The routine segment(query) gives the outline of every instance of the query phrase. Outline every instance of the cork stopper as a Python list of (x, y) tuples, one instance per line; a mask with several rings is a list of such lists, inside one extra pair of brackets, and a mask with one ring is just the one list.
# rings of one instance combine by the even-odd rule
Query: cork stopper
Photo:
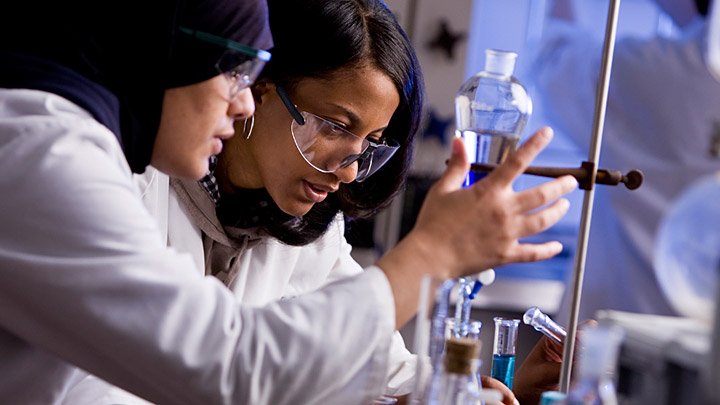
[(444, 367), (447, 373), (462, 374), (472, 374), (472, 361), (478, 358), (480, 351), (481, 342), (477, 340), (466, 338), (451, 338), (446, 340), (445, 347)]

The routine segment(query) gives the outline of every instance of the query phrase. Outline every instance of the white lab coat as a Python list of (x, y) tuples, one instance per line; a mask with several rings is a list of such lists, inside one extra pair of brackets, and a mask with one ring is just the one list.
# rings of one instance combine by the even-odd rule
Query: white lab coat
[(167, 248), (155, 221), (143, 205), (116, 138), (85, 111), (65, 99), (42, 91), (0, 89), (0, 230), (0, 402), (16, 404), (59, 404), (68, 390), (85, 375), (78, 367), (157, 403), (184, 404), (269, 404), (366, 403), (380, 394), (385, 381), (395, 313), (390, 287), (383, 272), (372, 267), (353, 277), (344, 278), (316, 292), (254, 308), (241, 305), (233, 294), (215, 278), (201, 276), (190, 255)]
[[(238, 271), (230, 286), (238, 300), (245, 305), (262, 306), (279, 299), (289, 299), (313, 291), (336, 280), (361, 273), (363, 269), (351, 256), (352, 247), (345, 238), (343, 215), (338, 215), (324, 234), (315, 241), (303, 246), (289, 246), (273, 238), (261, 237), (248, 230), (251, 241), (244, 246), (234, 258), (235, 262), (233, 266)], [(190, 209), (207, 217), (220, 240), (227, 236), (222, 230), (222, 225), (215, 215), (214, 203), (198, 182), (175, 180), (181, 189), (182, 197), (178, 197), (178, 192), (168, 184), (167, 176), (150, 167), (145, 174), (137, 177), (146, 205), (152, 208), (160, 223), (166, 223), (168, 243), (179, 251), (192, 252), (194, 259), (202, 269), (208, 266), (208, 254), (203, 249), (202, 231), (186, 212)], [(391, 352), (386, 395), (407, 395), (413, 389), (417, 357), (407, 350), (401, 334), (396, 331)]]
[[(644, 171), (644, 182), (639, 189), (631, 191), (622, 186), (597, 186), (595, 196), (581, 304), (580, 320), (594, 317), (596, 310), (607, 308), (634, 312), (675, 315), (659, 286), (652, 266), (654, 244), (659, 223), (672, 202), (695, 178), (720, 169), (720, 159), (710, 154), (712, 144), (720, 139), (720, 84), (712, 78), (703, 60), (705, 30), (701, 20), (688, 27), (679, 39), (620, 39), (616, 44), (599, 167), (624, 171), (636, 168)], [(541, 104), (552, 126), (574, 139), (585, 152), (589, 150), (602, 46), (588, 34), (584, 35), (559, 23), (548, 33), (539, 58), (532, 71)], [(567, 288), (558, 319), (566, 322), (569, 311), (571, 289)]]

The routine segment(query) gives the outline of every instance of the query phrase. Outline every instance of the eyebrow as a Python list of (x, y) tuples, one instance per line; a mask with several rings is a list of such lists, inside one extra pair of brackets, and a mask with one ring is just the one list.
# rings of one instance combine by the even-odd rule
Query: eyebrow
[[(347, 115), (351, 122), (360, 122), (362, 121), (356, 113), (341, 105), (333, 103), (328, 103), (332, 106), (341, 110), (345, 114)], [(381, 133), (387, 129), (389, 125), (376, 129), (372, 130), (368, 132), (368, 136), (372, 134)]]

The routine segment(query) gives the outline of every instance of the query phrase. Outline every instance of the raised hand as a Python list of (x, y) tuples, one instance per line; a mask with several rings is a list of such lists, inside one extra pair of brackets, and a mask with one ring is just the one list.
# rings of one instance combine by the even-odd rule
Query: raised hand
[(559, 197), (574, 189), (578, 183), (570, 176), (549, 181), (529, 190), (517, 192), (512, 189), (513, 182), (549, 142), (553, 132), (548, 128), (544, 128), (536, 133), (501, 165), (482, 180), (467, 189), (460, 188), (468, 167), (464, 152), (458, 139), (453, 146), (454, 152), (446, 172), (429, 192), (413, 230), (432, 258), (449, 271), (446, 277), (455, 277), (477, 272), (482, 269), (512, 262), (525, 262), (547, 259), (562, 251), (562, 244), (553, 241), (540, 244), (519, 243), (519, 239), (543, 231), (557, 222), (568, 210), (570, 202)]
[(378, 265), (386, 272), (396, 300), (397, 318), (400, 324), (407, 320), (417, 305), (417, 289), (421, 276), (428, 274), (442, 278), (458, 277), (476, 273), (484, 269), (513, 262), (526, 262), (548, 259), (562, 251), (562, 245), (556, 241), (535, 244), (521, 243), (520, 239), (548, 229), (568, 211), (569, 202), (561, 197), (577, 187), (577, 181), (571, 176), (564, 176), (523, 191), (513, 191), (512, 183), (552, 139), (552, 129), (544, 128), (534, 134), (489, 175), (469, 188), (461, 188), (462, 183), (469, 169), (469, 165), (461, 140), (454, 140), (451, 157), (445, 172), (429, 191), (413, 228), (403, 240), (378, 261)]

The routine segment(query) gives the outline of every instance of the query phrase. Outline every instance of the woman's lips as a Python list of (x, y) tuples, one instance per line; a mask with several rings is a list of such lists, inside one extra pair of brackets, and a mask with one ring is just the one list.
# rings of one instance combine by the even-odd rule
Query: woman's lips
[(223, 148), (223, 139), (216, 137), (212, 139), (212, 153), (213, 155), (217, 155), (221, 153)]
[(213, 151), (213, 155), (219, 155), (222, 150), (224, 141), (230, 138), (235, 134), (233, 133), (227, 133), (229, 134), (225, 134), (215, 135), (212, 139), (213, 146), (212, 147)]
[(303, 181), (304, 190), (307, 197), (312, 201), (316, 203), (321, 203), (326, 197), (327, 199), (328, 192), (335, 191), (331, 188)]

